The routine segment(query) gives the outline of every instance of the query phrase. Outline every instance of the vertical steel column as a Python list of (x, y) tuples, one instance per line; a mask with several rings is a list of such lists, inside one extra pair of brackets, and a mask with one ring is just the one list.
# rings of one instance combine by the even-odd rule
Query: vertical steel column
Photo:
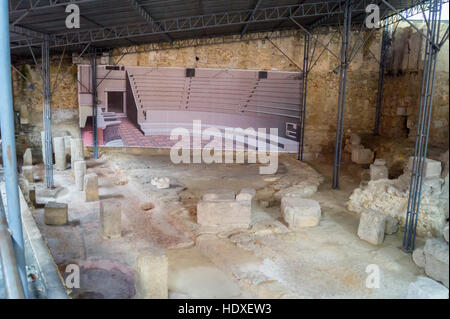
[(92, 95), (93, 115), (92, 119), (93, 137), (93, 158), (98, 160), (98, 143), (97, 120), (97, 107), (98, 103), (97, 82), (97, 55), (95, 49), (91, 57), (91, 71)]
[(44, 158), (45, 160), (45, 166), (46, 182), (47, 188), (51, 188), (54, 186), (53, 171), (53, 152), (52, 139), (51, 116), (51, 99), (50, 86), (51, 88), (50, 79), (50, 50), (49, 39), (47, 35), (42, 44), (42, 68), (43, 90), (43, 118), (44, 130), (45, 138), (44, 136), (45, 150)]
[(341, 52), (340, 79), (339, 86), (338, 109), (336, 133), (335, 152), (334, 158), (333, 175), (332, 187), (335, 189), (339, 188), (339, 182), (341, 162), (342, 154), (343, 132), (345, 109), (347, 78), (347, 73), (349, 62), (349, 50), (351, 26), (351, 0), (346, 0), (345, 3), (342, 39)]
[(24, 288), (26, 298), (28, 285), (27, 280), (25, 264), (24, 245), (19, 196), (17, 168), (16, 148), (15, 143), (15, 132), (12, 87), (10, 49), (9, 24), (8, 1), (0, 1), (0, 95), (1, 99), (0, 106), (0, 120), (4, 174), (7, 202), (7, 209), (8, 223), (12, 238), (14, 251), (23, 288)]
[(302, 99), (300, 113), (299, 141), (299, 152), (298, 159), (303, 161), (304, 149), (304, 137), (306, 121), (306, 107), (307, 89), (307, 85), (309, 70), (308, 71), (309, 63), (309, 54), (310, 38), (309, 34), (305, 34), (304, 45), (304, 55), (302, 73)]
[(410, 253), (414, 250), (418, 218), (420, 207), (423, 178), (427, 153), (429, 132), (431, 122), (432, 108), (437, 57), (439, 50), (439, 43), (440, 23), (442, 4), (442, 0), (431, 0), (429, 10), (429, 15), (427, 23), (427, 37), (425, 50), (424, 63), (419, 116), (414, 157), (412, 168), (407, 211), (406, 216), (405, 228), (402, 246), (403, 250)]
[(381, 118), (382, 104), (383, 93), (384, 83), (384, 79), (386, 64), (387, 58), (386, 60), (388, 50), (390, 46), (391, 40), (389, 30), (389, 26), (385, 25), (383, 29), (382, 36), (382, 41), (379, 73), (378, 90), (376, 110), (375, 124), (374, 131), (374, 135), (379, 135), (379, 130)]

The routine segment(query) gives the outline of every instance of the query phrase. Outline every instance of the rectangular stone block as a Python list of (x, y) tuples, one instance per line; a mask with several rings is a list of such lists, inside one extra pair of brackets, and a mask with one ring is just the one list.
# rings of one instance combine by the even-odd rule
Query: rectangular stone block
[(34, 181), (34, 167), (32, 166), (23, 166), (22, 169), (22, 173), (25, 178), (28, 182), (33, 183)]
[(228, 229), (239, 228), (248, 228), (251, 221), (251, 202), (246, 201), (226, 200), (200, 200), (197, 206), (197, 223), (204, 226), (217, 226), (224, 227)]
[(64, 203), (50, 202), (49, 202), (45, 205), (44, 214), (44, 221), (46, 225), (66, 225), (68, 222), (68, 205)]
[(23, 166), (31, 166), (33, 165), (32, 154), (32, 150), (29, 148), (28, 147), (24, 153), (23, 158)]
[(440, 238), (432, 238), (427, 240), (424, 250), (425, 256), (425, 273), (430, 277), (444, 284), (448, 289), (449, 285), (449, 245), (444, 239)]
[(164, 251), (158, 250), (157, 249), (140, 254), (137, 259), (135, 271), (135, 282), (136, 294), (135, 298), (140, 299), (168, 299), (168, 258)]
[(371, 164), (370, 167), (370, 180), (375, 181), (375, 180), (384, 179), (388, 179), (388, 168), (386, 167), (388, 166)]
[(93, 173), (85, 175), (84, 180), (85, 201), (95, 201), (99, 200), (98, 179), (98, 178), (97, 174)]
[(374, 155), (372, 151), (370, 149), (360, 148), (355, 148), (353, 149), (352, 150), (352, 162), (356, 163), (357, 164), (368, 164), (372, 163)]
[(384, 240), (386, 225), (386, 216), (379, 212), (370, 210), (362, 213), (360, 219), (357, 235), (362, 239), (374, 245), (380, 245)]
[(84, 178), (86, 174), (87, 169), (86, 162), (84, 161), (75, 161), (74, 166), (75, 182), (76, 186), (79, 191), (83, 191), (84, 187)]
[(103, 237), (108, 239), (119, 238), (121, 237), (121, 203), (114, 201), (101, 201), (100, 204), (100, 230)]
[(203, 195), (202, 199), (206, 201), (210, 201), (227, 200), (234, 200), (236, 196), (235, 197), (235, 193), (231, 190), (227, 189), (218, 189), (216, 190), (211, 190), (207, 192), (207, 193)]
[(71, 138), (71, 163), (72, 173), (74, 173), (74, 165), (75, 161), (84, 160), (84, 150), (83, 141), (79, 138)]
[(295, 229), (307, 227), (314, 227), (318, 225), (320, 221), (321, 215), (321, 208), (319, 203), (315, 200), (307, 199), (296, 197), (292, 197), (284, 196), (281, 201), (281, 212), (284, 219), (289, 226), (289, 228)]
[[(428, 159), (425, 160), (424, 177), (427, 178), (440, 177), (441, 175), (442, 170), (442, 166), (441, 162), (426, 158)], [(407, 171), (410, 172), (412, 171), (414, 157), (410, 157), (406, 168)]]
[(53, 140), (53, 145), (55, 156), (55, 162), (56, 170), (60, 171), (64, 171), (66, 168), (66, 154), (64, 138), (62, 137), (55, 137)]
[(238, 195), (236, 196), (236, 200), (241, 201), (249, 201), (251, 202), (253, 198), (256, 194), (256, 190), (251, 188), (245, 188), (247, 189), (242, 189)]

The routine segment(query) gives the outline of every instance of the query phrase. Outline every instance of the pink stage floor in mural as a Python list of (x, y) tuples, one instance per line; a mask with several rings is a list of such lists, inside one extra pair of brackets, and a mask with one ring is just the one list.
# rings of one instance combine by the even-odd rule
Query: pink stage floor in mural
[[(177, 140), (171, 140), (169, 135), (160, 135), (146, 136), (138, 129), (126, 118), (120, 118), (121, 123), (119, 127), (120, 133), (121, 141), (110, 146), (150, 148), (160, 148), (158, 149), (170, 148), (180, 141), (181, 137)], [(82, 128), (82, 137), (85, 146), (93, 146), (92, 125), (91, 123), (87, 123), (85, 128)], [(101, 130), (99, 130), (99, 146), (109, 146), (104, 143)], [(211, 141), (203, 140), (202, 143), (202, 147), (206, 146)], [(247, 149), (248, 145), (246, 144), (243, 146)], [(191, 146), (193, 141), (191, 140)]]

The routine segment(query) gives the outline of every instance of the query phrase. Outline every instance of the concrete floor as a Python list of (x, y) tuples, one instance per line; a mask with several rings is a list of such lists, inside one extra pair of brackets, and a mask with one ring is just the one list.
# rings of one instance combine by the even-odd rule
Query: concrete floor
[[(422, 273), (412, 261), (410, 256), (397, 249), (401, 242), (400, 233), (387, 237), (381, 246), (373, 246), (359, 239), (356, 234), (359, 217), (347, 211), (346, 202), (354, 188), (359, 187), (361, 167), (351, 164), (344, 164), (340, 190), (330, 189), (331, 162), (304, 164), (287, 155), (280, 156), (279, 172), (273, 176), (258, 175), (258, 165), (225, 164), (221, 165), (173, 165), (166, 154), (143, 153), (134, 155), (130, 152), (110, 152), (102, 154), (101, 160), (88, 162), (88, 172), (95, 172), (99, 175), (100, 199), (115, 198), (123, 203), (123, 230), (121, 239), (103, 240), (98, 233), (98, 203), (85, 203), (82, 192), (76, 191), (70, 170), (55, 173), (56, 190), (50, 193), (41, 187), (37, 192), (38, 202), (44, 202), (50, 199), (68, 203), (70, 224), (63, 227), (50, 227), (43, 224), (43, 208), (37, 208), (34, 213), (37, 223), (47, 241), (56, 263), (64, 275), (65, 266), (74, 262), (82, 268), (82, 289), (71, 291), (73, 298), (132, 298), (134, 294), (133, 267), (139, 251), (157, 246), (168, 250), (169, 264), (169, 298), (405, 298), (408, 285)], [(237, 191), (248, 186), (258, 190), (252, 209), (252, 227), (248, 230), (224, 232), (199, 227), (195, 222), (195, 206), (202, 194), (213, 188), (227, 188)], [(320, 185), (318, 192), (312, 196), (321, 204), (323, 216), (319, 227), (290, 232), (282, 220), (276, 193), (301, 182), (305, 185)], [(372, 264), (378, 265), (381, 272), (379, 289), (366, 289), (366, 267)], [(158, 190), (150, 183), (152, 177), (170, 177), (172, 187), (167, 190)], [(149, 211), (141, 210), (140, 204), (151, 201), (156, 207)], [(42, 167), (37, 167), (36, 171), (42, 180), (43, 172)]]

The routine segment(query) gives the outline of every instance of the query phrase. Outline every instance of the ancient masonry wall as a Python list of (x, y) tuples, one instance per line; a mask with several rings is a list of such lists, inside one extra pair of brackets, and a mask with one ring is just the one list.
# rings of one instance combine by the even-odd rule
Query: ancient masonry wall
[[(394, 34), (393, 44), (388, 54), (387, 74), (385, 78), (385, 85), (383, 95), (383, 105), (381, 127), (381, 134), (386, 137), (395, 138), (404, 137), (414, 141), (416, 136), (419, 112), (420, 92), (422, 82), (423, 62), (425, 43), (419, 33), (406, 23), (401, 23)], [(430, 145), (448, 148), (449, 142), (449, 55), (449, 41), (446, 41), (438, 56), (432, 117), (430, 132)], [(426, 32), (424, 24), (416, 24), (419, 28)], [(441, 39), (446, 28), (442, 28)]]
[[(267, 40), (208, 45), (189, 48), (163, 50), (127, 55), (119, 62), (123, 65), (137, 66), (225, 68), (290, 71), (298, 70), (294, 64), (289, 61)], [(318, 43), (315, 53), (315, 59), (320, 56), (309, 75), (307, 104), (306, 149), (306, 157), (315, 158), (322, 153), (332, 152), (335, 138), (336, 116), (339, 74), (336, 70), (339, 61), (327, 51), (322, 52), (322, 48)], [(381, 32), (373, 32), (365, 47), (354, 55), (348, 74), (347, 101), (345, 123), (345, 133), (372, 134), (374, 125), (378, 78), (378, 64), (372, 54), (379, 58), (381, 42)], [(18, 127), (18, 146), (19, 154), (31, 145), (38, 153), (40, 149), (40, 132), (42, 128), (42, 104), (40, 76), (33, 65), (22, 65), (17, 68), (27, 76), (27, 81), (13, 72), (14, 101), (16, 110), (20, 115), (21, 123)], [(72, 66), (71, 59), (65, 59), (61, 66), (61, 74), (68, 73), (63, 82), (57, 87), (52, 98), (53, 132), (55, 136), (68, 134), (74, 136), (78, 135), (78, 122), (76, 68)], [(392, 130), (386, 129), (389, 118), (385, 113), (406, 101), (411, 101), (411, 110), (416, 104), (415, 99), (417, 79), (411, 76), (398, 81), (388, 76), (386, 80), (385, 101), (386, 109), (383, 115), (383, 134), (395, 136)], [(303, 55), (303, 38), (299, 35), (272, 40), (298, 65), (302, 65)], [(340, 48), (340, 37), (337, 31), (328, 27), (317, 31), (320, 41), (324, 43), (330, 42), (330, 49), (338, 56)], [(441, 143), (442, 136), (448, 136), (448, 87), (445, 94), (436, 93), (443, 96), (442, 101), (447, 101), (446, 106), (442, 106), (443, 112), (447, 114), (447, 127), (433, 129), (431, 141)], [(58, 56), (54, 56), (51, 66), (52, 83), (54, 83), (59, 63)], [(448, 86), (448, 62), (447, 73), (438, 78), (437, 92), (443, 92), (443, 81)], [(352, 37), (352, 45), (360, 45), (360, 38), (355, 30)], [(110, 63), (114, 63), (121, 57), (113, 53)], [(397, 90), (394, 85), (405, 85), (409, 90)], [(411, 83), (398, 83), (408, 79)], [(402, 92), (400, 96), (394, 95), (397, 91)], [(365, 38), (370, 34), (361, 34)]]

